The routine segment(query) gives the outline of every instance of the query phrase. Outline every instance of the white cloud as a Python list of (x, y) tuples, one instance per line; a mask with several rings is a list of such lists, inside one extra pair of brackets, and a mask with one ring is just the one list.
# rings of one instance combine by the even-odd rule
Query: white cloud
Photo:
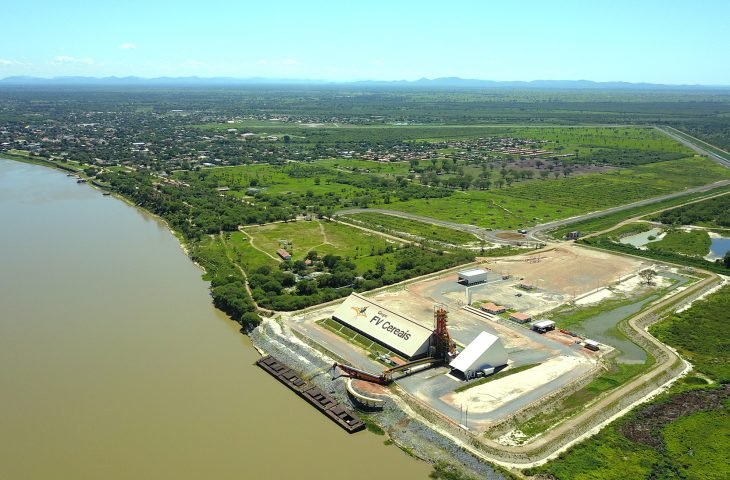
[(195, 60), (188, 60), (186, 61), (181, 63), (180, 66), (183, 67), (197, 68), (202, 67), (207, 65), (203, 62), (202, 62)]
[(16, 65), (20, 63), (12, 60), (1, 58), (0, 59), (0, 66), (5, 66)]
[(296, 66), (301, 65), (301, 62), (298, 60), (290, 58), (278, 60), (261, 59), (258, 63), (265, 66)]
[(132, 43), (124, 43), (119, 46), (120, 49), (130, 50), (131, 49), (137, 49), (136, 44)]
[(90, 58), (80, 58), (64, 55), (54, 57), (53, 64), (57, 65), (64, 64), (80, 64), (91, 65), (95, 62)]

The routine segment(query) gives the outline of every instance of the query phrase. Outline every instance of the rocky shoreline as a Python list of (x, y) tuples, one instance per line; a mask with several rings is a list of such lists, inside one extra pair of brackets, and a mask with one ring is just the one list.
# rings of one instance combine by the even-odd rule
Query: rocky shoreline
[[(407, 415), (392, 399), (388, 398), (382, 411), (366, 413), (358, 412), (358, 416), (382, 428), (393, 443), (409, 454), (433, 464), (442, 462), (457, 466), (467, 474), (490, 480), (502, 480), (510, 478), (496, 468), (479, 460), (424, 423)], [(282, 360), (294, 370), (299, 372), (304, 379), (318, 386), (344, 404), (355, 408), (346, 392), (345, 380), (341, 379), (333, 381), (331, 367), (336, 360), (321, 352), (296, 336), (293, 332), (273, 319), (265, 319), (258, 327), (251, 331), (249, 335), (255, 348), (261, 353), (271, 354)]]

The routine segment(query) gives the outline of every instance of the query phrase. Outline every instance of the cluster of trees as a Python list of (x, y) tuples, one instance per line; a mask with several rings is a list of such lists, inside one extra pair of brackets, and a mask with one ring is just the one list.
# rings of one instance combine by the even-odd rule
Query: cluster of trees
[(239, 225), (263, 223), (293, 218), (299, 210), (291, 206), (273, 206), (264, 209), (241, 202), (232, 197), (218, 195), (205, 185), (198, 182), (191, 182), (187, 187), (154, 183), (154, 177), (144, 172), (120, 172), (108, 171), (98, 176), (100, 180), (110, 185), (112, 189), (130, 199), (137, 205), (163, 217), (173, 229), (183, 234), (186, 239), (198, 239), (207, 234), (215, 234), (221, 231), (235, 231)]
[(307, 259), (311, 261), (311, 267), (302, 261), (280, 263), (280, 269), (273, 269), (268, 266), (261, 266), (249, 276), (249, 282), (257, 303), (266, 308), (285, 311), (295, 310), (347, 296), (353, 291), (364, 291), (400, 282), (415, 277), (461, 264), (473, 260), (473, 253), (466, 251), (451, 252), (447, 254), (411, 246), (395, 249), (389, 246), (386, 251), (372, 253), (377, 257), (373, 267), (361, 274), (354, 263), (337, 255), (328, 254), (320, 258), (315, 251), (308, 252)]
[(730, 195), (726, 195), (665, 211), (655, 216), (655, 219), (665, 224), (676, 225), (689, 225), (704, 224), (712, 226), (726, 227), (730, 227)]
[(590, 155), (579, 157), (575, 161), (580, 161), (613, 166), (634, 166), (665, 161), (677, 160), (688, 156), (684, 153), (645, 149), (609, 148), (605, 146), (601, 146), (601, 148), (591, 152)]
[(372, 196), (376, 195), (384, 200), (385, 203), (389, 203), (391, 195), (397, 196), (399, 200), (404, 201), (412, 199), (440, 198), (452, 195), (451, 190), (440, 188), (432, 188), (410, 182), (404, 177), (391, 178), (365, 174), (355, 175), (339, 173), (334, 181), (337, 183), (354, 186), (365, 190)]
[(211, 295), (215, 306), (224, 312), (247, 329), (256, 325), (260, 322), (260, 318), (256, 312), (257, 307), (247, 292), (243, 275), (228, 259), (225, 252), (225, 248), (217, 238), (207, 240), (203, 242), (197, 241), (190, 244), (190, 255), (192, 260), (204, 267), (206, 271), (205, 278), (211, 282)]

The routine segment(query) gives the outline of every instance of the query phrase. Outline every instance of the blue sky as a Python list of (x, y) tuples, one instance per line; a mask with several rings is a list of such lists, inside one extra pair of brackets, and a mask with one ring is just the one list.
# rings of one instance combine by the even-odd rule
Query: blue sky
[(378, 0), (356, 1), (186, 1), (125, 0), (113, 1), (25, 0), (4, 2), (0, 27), (0, 78), (15, 75), (54, 76), (77, 75), (104, 76), (213, 76), (299, 78), (344, 81), (366, 79), (396, 80), (451, 76), (498, 80), (577, 79), (685, 84), (730, 84), (730, 0), (686, 0), (480, 1)]

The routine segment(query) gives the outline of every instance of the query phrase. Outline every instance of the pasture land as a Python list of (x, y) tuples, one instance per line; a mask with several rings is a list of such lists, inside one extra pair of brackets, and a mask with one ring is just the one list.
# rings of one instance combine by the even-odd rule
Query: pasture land
[(475, 235), (462, 231), (440, 226), (433, 225), (414, 220), (394, 216), (380, 213), (373, 213), (367, 212), (352, 214), (342, 216), (347, 219), (351, 219), (369, 228), (398, 236), (405, 234), (409, 238), (414, 238), (456, 245), (476, 244), (479, 240)]
[(327, 255), (337, 255), (357, 265), (360, 274), (373, 267), (374, 260), (369, 257), (382, 256), (392, 242), (386, 241), (383, 237), (340, 223), (314, 220), (310, 221), (282, 222), (259, 226), (250, 226), (242, 229), (243, 234), (251, 238), (246, 248), (250, 254), (252, 249), (257, 251), (252, 257), (259, 259), (250, 262), (244, 261), (248, 268), (255, 268), (258, 262), (276, 266), (281, 260), (275, 252), (280, 248), (286, 249), (292, 256), (292, 261), (303, 260), (310, 251), (315, 250), (320, 257)]
[(683, 204), (714, 195), (730, 192), (730, 186), (725, 186), (702, 192), (698, 192), (643, 206), (628, 209), (607, 215), (569, 224), (569, 225), (551, 231), (550, 235), (561, 240), (568, 233), (575, 230), (580, 231), (582, 236), (606, 230), (627, 219), (643, 216), (665, 209), (678, 206)]

